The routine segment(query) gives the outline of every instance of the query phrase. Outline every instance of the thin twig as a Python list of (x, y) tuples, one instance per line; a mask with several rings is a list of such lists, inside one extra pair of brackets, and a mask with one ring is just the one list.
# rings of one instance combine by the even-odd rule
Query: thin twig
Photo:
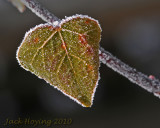
[(38, 16), (45, 21), (49, 23), (54, 25), (58, 25), (58, 24), (60, 20), (59, 18), (58, 18), (50, 12), (45, 8), (39, 4), (40, 3), (35, 0), (21, 0), (21, 2), (23, 2), (26, 7), (27, 7)]
[[(160, 97), (160, 81), (157, 79), (153, 77), (153, 79), (151, 76), (151, 78), (144, 74), (131, 67), (115, 57), (110, 53), (102, 48), (101, 47), (99, 51), (99, 55), (100, 61), (104, 64), (105, 64), (110, 68), (117, 72), (128, 79), (132, 82), (138, 85), (148, 91), (159, 97)], [(35, 0), (21, 0), (23, 3), (37, 15), (45, 21), (54, 25), (59, 23), (60, 19), (58, 19), (58, 18), (43, 7)], [(55, 23), (55, 21), (58, 21), (58, 23)]]
[(120, 74), (128, 79), (132, 82), (138, 85), (148, 91), (153, 93), (157, 96), (159, 96), (160, 88), (160, 82), (159, 80), (155, 78), (151, 78), (144, 74), (131, 67), (115, 57), (110, 53), (107, 51), (106, 51), (102, 48), (100, 48), (99, 55), (100, 60), (103, 64), (107, 65), (107, 66)]

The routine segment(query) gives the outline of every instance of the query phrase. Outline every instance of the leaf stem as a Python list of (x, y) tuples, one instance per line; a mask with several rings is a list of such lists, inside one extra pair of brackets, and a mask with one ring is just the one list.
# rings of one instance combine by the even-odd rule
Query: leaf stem
[(42, 19), (47, 22), (54, 25), (58, 25), (58, 24), (60, 20), (59, 18), (58, 18), (50, 12), (45, 8), (43, 6), (42, 7), (40, 3), (35, 0), (21, 0), (22, 4), (23, 2), (26, 7), (27, 7), (34, 13)]
[(160, 82), (159, 80), (155, 78), (151, 78), (144, 74), (131, 67), (115, 57), (110, 53), (107, 51), (106, 51), (101, 47), (100, 46), (99, 57), (101, 62), (120, 74), (125, 77), (132, 82), (138, 85), (148, 91), (159, 97), (160, 97), (159, 95), (160, 89)]

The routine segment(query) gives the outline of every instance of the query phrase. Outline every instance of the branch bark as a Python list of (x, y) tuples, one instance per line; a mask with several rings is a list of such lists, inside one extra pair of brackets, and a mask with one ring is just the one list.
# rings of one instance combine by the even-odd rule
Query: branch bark
[(41, 4), (35, 0), (21, 0), (22, 4), (23, 2), (25, 6), (29, 8), (29, 9), (43, 20), (55, 26), (55, 25), (59, 25), (58, 24), (60, 20), (60, 19), (55, 16), (55, 15), (48, 11), (45, 7), (41, 6)]
[[(143, 88), (149, 92), (150, 92), (159, 97), (160, 97), (160, 81), (157, 79), (153, 77), (150, 77), (140, 72), (139, 72), (135, 69), (126, 64), (112, 55), (112, 54), (100, 47), (99, 54), (100, 61), (107, 66), (120, 74), (125, 77), (132, 82), (138, 85)], [(56, 25), (60, 22), (60, 19), (58, 18), (43, 7), (35, 0), (21, 0), (26, 6), (27, 7), (33, 12), (45, 21), (51, 24)]]
[(107, 51), (106, 51), (101, 47), (100, 46), (99, 57), (101, 62), (106, 65), (110, 68), (117, 72), (123, 76), (127, 78), (127, 79), (143, 88), (149, 92), (154, 93), (154, 95), (158, 96), (159, 98), (160, 86), (160, 81), (157, 79), (153, 77), (150, 77), (140, 72), (139, 72), (135, 69), (131, 67), (115, 57), (110, 53)]

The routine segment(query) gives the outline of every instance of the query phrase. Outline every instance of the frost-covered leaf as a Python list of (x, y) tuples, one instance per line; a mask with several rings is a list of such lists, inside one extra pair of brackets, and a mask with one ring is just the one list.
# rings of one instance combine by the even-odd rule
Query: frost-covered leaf
[(21, 13), (24, 12), (25, 8), (25, 5), (20, 1), (22, 0), (9, 0)]
[(88, 107), (92, 106), (92, 102), (95, 91), (99, 76), (98, 69), (99, 71), (99, 45), (101, 30), (99, 25), (97, 21), (87, 16), (78, 15), (69, 17), (64, 20), (57, 26), (53, 26), (49, 24), (43, 24), (39, 25), (27, 32), (17, 52), (17, 58), (21, 66), (26, 69), (30, 71), (39, 77), (43, 79), (68, 96), (83, 106)]

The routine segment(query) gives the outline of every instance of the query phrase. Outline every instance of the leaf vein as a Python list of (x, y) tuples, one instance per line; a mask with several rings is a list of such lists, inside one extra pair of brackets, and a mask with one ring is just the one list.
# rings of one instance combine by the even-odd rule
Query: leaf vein
[(69, 55), (76, 58), (80, 61), (81, 61), (85, 64), (87, 65), (86, 61), (77, 56), (73, 54), (69, 53)]
[(32, 59), (30, 63), (30, 65), (32, 65), (34, 60), (38, 53), (40, 49), (42, 49), (50, 39), (54, 36), (57, 31), (55, 31), (46, 39), (48, 40), (45, 40), (43, 44), (38, 48)]
[(62, 58), (56, 72), (57, 76), (58, 74), (60, 69), (66, 56), (66, 53), (65, 53)]

